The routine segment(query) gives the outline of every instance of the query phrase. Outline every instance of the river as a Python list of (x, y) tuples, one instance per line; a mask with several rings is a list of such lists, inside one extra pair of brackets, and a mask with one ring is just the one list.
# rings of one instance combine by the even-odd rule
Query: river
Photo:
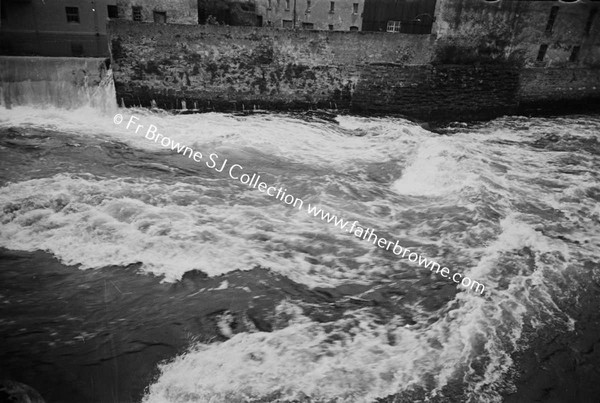
[[(343, 402), (406, 401), (461, 401), (476, 402), (525, 401), (536, 390), (554, 396), (552, 377), (534, 368), (534, 357), (563, 349), (560, 338), (575, 340), (571, 352), (551, 365), (560, 366), (598, 345), (597, 329), (588, 328), (592, 317), (600, 283), (600, 117), (591, 115), (547, 118), (506, 117), (483, 123), (454, 123), (431, 131), (402, 118), (374, 118), (326, 113), (173, 114), (139, 108), (117, 108), (110, 85), (100, 100), (82, 101), (79, 108), (25, 104), (0, 109), (0, 320), (4, 344), (0, 349), (1, 374), (34, 387), (48, 401), (240, 402)], [(311, 204), (365, 227), (486, 286), (483, 294), (458, 286), (453, 281), (235, 180), (226, 174), (179, 154), (113, 122), (116, 113), (156, 126), (161, 133), (206, 155), (214, 153)], [(564, 377), (593, 379), (594, 370), (582, 355)], [(532, 389), (523, 388), (523, 375), (534, 382)]]

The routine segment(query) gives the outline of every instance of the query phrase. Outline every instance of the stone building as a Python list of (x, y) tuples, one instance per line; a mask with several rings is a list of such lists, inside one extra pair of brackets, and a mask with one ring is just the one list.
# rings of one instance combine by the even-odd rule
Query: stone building
[(198, 24), (198, 0), (116, 0), (118, 8), (119, 18), (142, 22), (170, 23), (189, 24)]
[(581, 0), (577, 2), (559, 1), (498, 0), (494, 1), (452, 0), (438, 0), (435, 17), (434, 32), (437, 37), (438, 50), (437, 61), (450, 63), (454, 61), (465, 63), (475, 60), (488, 62), (502, 60), (519, 63), (532, 67), (574, 67), (580, 65), (600, 67), (600, 23), (598, 13), (600, 2), (593, 0)]
[(29, 0), (25, 1), (1, 0), (0, 21), (0, 46), (2, 54), (19, 55), (68, 56), (107, 56), (106, 25), (107, 21), (118, 17), (117, 0), (81, 0), (77, 1), (69, 0)]
[(236, 26), (262, 26), (262, 16), (257, 13), (257, 6), (256, 1), (252, 0), (198, 0), (198, 22), (201, 24), (216, 24)]
[(427, 34), (431, 33), (433, 23), (435, 19), (435, 14), (436, 0), (365, 0), (363, 19), (363, 31), (375, 31), (397, 33)]
[(262, 16), (263, 26), (269, 26), (277, 28), (294, 28), (315, 30), (354, 31), (362, 30), (362, 16), (365, 0), (257, 0), (257, 12)]

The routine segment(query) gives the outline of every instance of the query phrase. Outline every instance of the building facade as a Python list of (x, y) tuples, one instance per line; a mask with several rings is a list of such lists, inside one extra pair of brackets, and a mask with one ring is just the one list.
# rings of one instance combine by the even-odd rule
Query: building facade
[(1, 0), (1, 32), (22, 32), (56, 34), (91, 34), (106, 35), (106, 23), (108, 19), (117, 17), (116, 0), (89, 0), (85, 1), (77, 0), (31, 0), (27, 1), (19, 0)]
[(398, 33), (427, 34), (431, 33), (433, 23), (435, 19), (436, 0), (365, 0), (363, 19), (363, 31), (369, 31)]
[(11, 55), (73, 56), (107, 56), (106, 25), (108, 20), (118, 18), (118, 11), (115, 0), (1, 0), (0, 21), (0, 53)]
[(455, 61), (469, 62), (469, 60), (489, 61), (502, 60), (518, 63), (530, 67), (574, 67), (579, 66), (600, 67), (600, 21), (598, 13), (600, 2), (592, 0), (580, 0), (576, 2), (553, 0), (546, 1), (524, 0), (501, 0), (493, 1), (477, 0), (438, 0), (434, 32), (437, 36), (438, 48), (438, 61), (448, 63)]
[(257, 12), (262, 16), (263, 26), (278, 28), (343, 31), (357, 31), (362, 29), (362, 16), (364, 8), (365, 0), (257, 0)]
[(171, 23), (186, 24), (198, 24), (198, 6), (199, 0), (116, 0), (118, 10), (119, 18), (141, 22)]

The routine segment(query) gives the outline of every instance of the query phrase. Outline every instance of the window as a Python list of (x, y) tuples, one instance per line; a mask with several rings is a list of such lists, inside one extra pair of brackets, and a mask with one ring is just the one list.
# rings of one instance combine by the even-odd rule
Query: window
[(167, 19), (166, 12), (153, 11), (153, 19), (155, 23), (166, 23), (166, 17)]
[(580, 50), (580, 46), (574, 46), (572, 49), (572, 51), (569, 60), (571, 62), (577, 62)]
[(548, 45), (546, 44), (541, 44), (539, 50), (537, 57), (537, 61), (540, 62), (544, 60), (545, 55), (548, 48)]
[(142, 7), (138, 6), (132, 6), (132, 17), (133, 21), (142, 21)]
[(334, 26), (333, 24), (329, 24), (328, 27), (328, 28), (330, 31), (334, 30)]
[(282, 26), (283, 28), (287, 28), (289, 29), (293, 28), (293, 21), (291, 20), (282, 20)]
[(400, 32), (401, 21), (388, 21), (387, 28), (387, 32)]
[(357, 31), (360, 29), (356, 26), (351, 26), (350, 29), (350, 31)]
[(310, 30), (314, 29), (314, 24), (309, 22), (303, 22), (302, 24), (302, 28), (305, 29)]
[(332, 13), (336, 12), (335, 11), (335, 1), (330, 1), (330, 8), (329, 12)]
[(307, 5), (306, 12), (309, 13), (310, 13), (311, 9), (311, 0), (307, 0)]
[(290, 0), (286, 0), (285, 3), (285, 9), (288, 10), (290, 9)]
[(353, 3), (353, 14), (358, 14), (359, 10), (359, 3)]
[(551, 33), (559, 10), (559, 6), (554, 6), (553, 8), (552, 6), (550, 13), (546, 28), (546, 33)]
[(108, 17), (110, 19), (117, 19), (118, 17), (118, 7), (115, 5), (107, 5)]
[(271, 0), (268, 0), (267, 4), (267, 8), (270, 9), (272, 8), (272, 4)]
[(598, 11), (599, 10), (595, 8), (591, 10), (585, 25), (585, 30), (584, 32), (586, 36), (590, 33), (593, 22)]
[(65, 7), (66, 13), (67, 22), (70, 23), (80, 23), (78, 7)]

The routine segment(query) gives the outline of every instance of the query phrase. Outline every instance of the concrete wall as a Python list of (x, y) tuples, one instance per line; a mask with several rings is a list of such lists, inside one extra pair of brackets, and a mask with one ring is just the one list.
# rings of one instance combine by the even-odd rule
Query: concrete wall
[(0, 56), (0, 104), (9, 108), (15, 105), (33, 105), (46, 106), (51, 105), (64, 108), (79, 108), (86, 105), (103, 108), (109, 105), (115, 105), (114, 94), (109, 83), (109, 77), (107, 73), (107, 60), (103, 58), (32, 57)]

